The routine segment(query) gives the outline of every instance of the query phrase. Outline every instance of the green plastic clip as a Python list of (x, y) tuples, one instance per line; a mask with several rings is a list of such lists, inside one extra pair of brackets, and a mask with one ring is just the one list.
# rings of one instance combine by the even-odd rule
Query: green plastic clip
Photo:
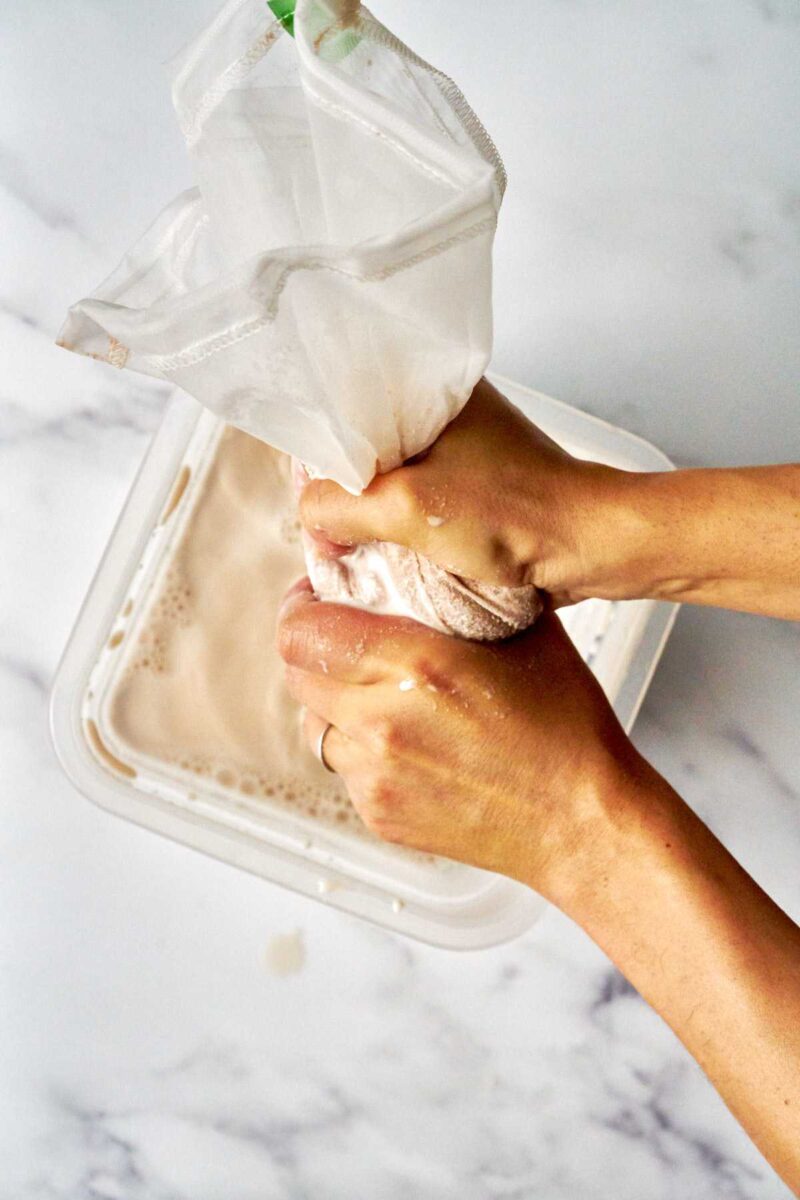
[(294, 16), (296, 0), (268, 0), (268, 6), (286, 31), (294, 37)]

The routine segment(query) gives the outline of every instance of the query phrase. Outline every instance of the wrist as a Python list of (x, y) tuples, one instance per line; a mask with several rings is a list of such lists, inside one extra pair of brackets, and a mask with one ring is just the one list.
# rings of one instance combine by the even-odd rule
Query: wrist
[(575, 584), (576, 600), (595, 596), (616, 601), (657, 596), (657, 566), (670, 556), (662, 551), (664, 531), (672, 526), (669, 511), (654, 492), (654, 481), (662, 476), (601, 467), (590, 503), (586, 505), (579, 546), (578, 577)]
[(591, 462), (572, 460), (558, 487), (558, 503), (552, 505), (548, 516), (537, 521), (537, 546), (531, 547), (530, 576), (535, 585), (559, 598), (575, 602), (592, 597), (626, 599), (648, 595), (647, 548), (653, 536), (653, 521), (646, 498), (646, 476)]
[(688, 819), (697, 819), (662, 777), (627, 743), (625, 749), (609, 755), (596, 767), (583, 787), (575, 789), (564, 812), (563, 828), (554, 840), (553, 854), (538, 881), (525, 880), (596, 938), (598, 925), (613, 921), (613, 911), (640, 888), (650, 871), (654, 871), (683, 839), (682, 827)]
[(696, 495), (703, 471), (631, 472), (602, 467), (579, 529), (580, 536), (575, 578), (569, 598), (578, 600), (594, 596), (611, 600), (638, 599), (677, 600), (696, 597), (712, 571), (716, 547), (713, 534), (709, 535), (696, 515), (705, 508)]

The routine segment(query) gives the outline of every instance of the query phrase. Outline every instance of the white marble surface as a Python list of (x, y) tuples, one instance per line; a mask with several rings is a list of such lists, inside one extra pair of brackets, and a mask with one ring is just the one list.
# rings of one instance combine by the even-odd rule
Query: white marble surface
[[(89, 806), (64, 780), (49, 745), (45, 700), (54, 665), (165, 398), (163, 388), (58, 351), (51, 343), (67, 304), (90, 289), (168, 197), (187, 183), (187, 169), (159, 65), (215, 6), (214, 1), (6, 0), (0, 13), (0, 723), (0, 1195), (18, 1200), (356, 1200), (522, 1200), (774, 1200), (787, 1194), (673, 1037), (578, 930), (552, 912), (537, 931), (502, 949), (458, 957), (399, 940), (133, 828)], [(497, 247), (497, 369), (647, 435), (683, 463), (796, 457), (800, 438), (800, 160), (798, 140), (800, 13), (795, 0), (539, 2), (376, 0), (378, 15), (462, 83), (504, 153), (512, 180)], [(687, 610), (681, 615), (635, 732), (639, 744), (784, 906), (800, 917), (800, 787), (797, 740), (800, 644), (797, 628), (740, 616)], [(301, 928), (307, 955), (302, 972), (281, 978), (264, 967), (268, 939)]]

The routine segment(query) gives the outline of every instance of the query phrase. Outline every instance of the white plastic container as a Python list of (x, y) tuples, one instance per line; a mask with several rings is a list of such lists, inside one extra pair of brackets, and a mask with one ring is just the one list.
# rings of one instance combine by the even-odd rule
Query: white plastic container
[[(262, 799), (255, 803), (208, 779), (190, 781), (166, 763), (138, 761), (134, 777), (119, 771), (101, 748), (108, 743), (103, 703), (115, 681), (121, 659), (108, 649), (111, 630), (135, 631), (145, 616), (155, 581), (182, 525), (161, 520), (177, 480), (189, 474), (190, 482), (181, 501), (184, 522), (202, 482), (204, 466), (220, 432), (220, 421), (182, 393), (174, 397), (139, 471), (67, 645), (52, 690), (51, 720), (54, 745), (63, 767), (79, 791), (105, 809), (294, 890), (407, 935), (449, 949), (481, 948), (509, 940), (530, 926), (545, 907), (543, 900), (525, 886), (491, 873), (389, 846), (352, 827), (322, 827), (308, 816)], [(631, 727), (675, 616), (676, 606), (646, 601), (615, 603), (594, 600), (561, 612), (566, 625), (605, 690), (625, 728)], [(522, 411), (573, 453), (633, 471), (670, 469), (669, 459), (646, 442), (586, 414), (506, 380), (494, 378), (503, 391)], [(92, 731), (100, 731), (101, 752)]]

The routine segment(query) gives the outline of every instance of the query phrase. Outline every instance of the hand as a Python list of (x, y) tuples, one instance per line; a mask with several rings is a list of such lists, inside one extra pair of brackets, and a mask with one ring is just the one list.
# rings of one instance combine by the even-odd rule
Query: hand
[(593, 596), (610, 599), (656, 598), (722, 606), (800, 620), (800, 464), (753, 468), (702, 469), (659, 472), (629, 472), (573, 458), (527, 420), (486, 381), (481, 380), (465, 408), (422, 457), (376, 479), (358, 498), (326, 480), (308, 483), (301, 496), (301, 519), (324, 553), (335, 555), (355, 543), (381, 539), (409, 546), (456, 574), (504, 586), (532, 584), (549, 593), (555, 606)]
[(755, 884), (665, 782), (634, 752), (600, 689), (566, 637), (556, 616), (549, 612), (528, 632), (504, 643), (480, 644), (442, 635), (416, 622), (316, 601), (306, 580), (286, 597), (278, 634), (290, 690), (307, 708), (306, 731), (312, 746), (330, 722), (324, 745), (326, 760), (341, 776), (364, 822), (381, 837), (512, 876), (534, 887), (582, 925), (678, 1034), (754, 1139), (789, 1183), (800, 1187), (800, 931)]
[(523, 416), (484, 379), (476, 387), (468, 404), (423, 456), (376, 479), (356, 498), (331, 481), (310, 481), (301, 494), (301, 519), (323, 553), (336, 556), (355, 544), (377, 539), (409, 546), (456, 574), (494, 584), (513, 586), (532, 584), (551, 593), (558, 604), (580, 599), (591, 592), (590, 578), (597, 573), (591, 560), (611, 549), (620, 532), (598, 518), (614, 476), (624, 473), (573, 458)]
[(379, 837), (517, 877), (563, 905), (576, 877), (586, 886), (593, 870), (601, 868), (604, 846), (600, 832), (614, 821), (619, 781), (637, 758), (601, 690), (551, 613), (527, 633), (502, 644), (478, 644), (444, 635), (412, 621), (316, 601), (304, 580), (287, 597), (279, 628), (279, 649), (287, 664), (287, 682), (293, 696), (307, 707), (306, 732), (312, 746), (329, 721), (332, 725), (323, 744), (327, 763), (341, 776), (362, 819)]

